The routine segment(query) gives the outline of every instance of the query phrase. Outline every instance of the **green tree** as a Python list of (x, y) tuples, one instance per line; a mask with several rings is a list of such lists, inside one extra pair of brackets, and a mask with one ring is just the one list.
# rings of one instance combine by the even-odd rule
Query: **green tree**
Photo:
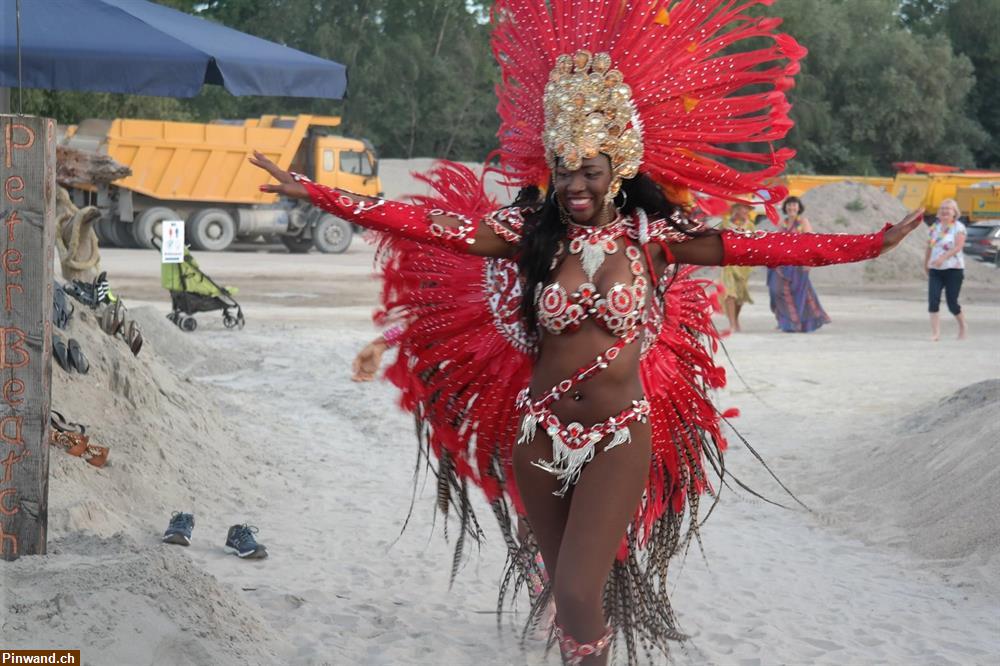
[(906, 27), (914, 32), (929, 35), (938, 32), (945, 14), (953, 0), (900, 0), (898, 12), (900, 20)]
[(942, 23), (957, 51), (969, 59), (974, 66), (975, 84), (962, 106), (979, 121), (988, 136), (974, 152), (978, 165), (982, 167), (1000, 169), (1000, 4), (995, 0), (953, 0), (943, 17)]
[(770, 10), (784, 18), (784, 28), (811, 51), (802, 64), (796, 87), (790, 92), (796, 124), (787, 142), (799, 152), (791, 169), (824, 173), (888, 173), (894, 161), (908, 160), (948, 162), (970, 167), (976, 163), (972, 150), (985, 143), (986, 136), (965, 103), (974, 83), (973, 66), (968, 58), (954, 52), (946, 35), (913, 34), (901, 21), (899, 0), (800, 0), (778, 3)]
[(379, 30), (380, 44), (358, 62), (351, 97), (345, 106), (345, 119), (349, 127), (372, 137), (386, 154), (405, 157), (432, 156), (446, 158), (483, 159), (495, 143), (494, 135), (499, 124), (494, 112), (495, 100), (493, 96), (494, 67), (488, 44), (488, 29), (476, 21), (463, 0), (388, 0)]

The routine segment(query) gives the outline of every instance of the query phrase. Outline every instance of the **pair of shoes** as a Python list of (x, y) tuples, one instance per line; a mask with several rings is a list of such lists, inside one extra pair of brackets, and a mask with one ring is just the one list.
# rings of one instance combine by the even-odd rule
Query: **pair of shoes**
[(120, 337), (125, 341), (133, 355), (137, 356), (144, 343), (141, 327), (134, 319), (128, 319), (126, 306), (119, 298), (105, 307), (99, 316), (100, 327), (108, 335)]
[[(228, 531), (225, 546), (226, 550), (235, 554), (244, 559), (261, 559), (266, 558), (268, 554), (265, 546), (257, 543), (254, 535), (259, 531), (256, 527), (244, 524), (231, 526)], [(192, 533), (195, 522), (193, 514), (180, 512), (175, 512), (172, 516), (168, 528), (164, 533), (162, 541), (168, 543), (189, 546), (191, 542)]]
[(87, 374), (89, 371), (89, 363), (84, 355), (80, 346), (77, 340), (71, 338), (68, 343), (64, 342), (60, 335), (53, 335), (53, 356), (60, 367), (67, 372), (71, 372), (74, 370), (81, 374)]
[(99, 276), (89, 283), (76, 279), (62, 288), (65, 292), (83, 304), (93, 309), (103, 303), (113, 303), (118, 300), (111, 292), (106, 272), (102, 272)]
[(91, 444), (90, 439), (84, 432), (84, 428), (78, 424), (72, 424), (80, 427), (80, 431), (61, 430), (55, 426), (50, 432), (50, 444), (61, 448), (69, 455), (82, 458), (88, 463), (96, 467), (103, 467), (108, 461), (109, 447)]

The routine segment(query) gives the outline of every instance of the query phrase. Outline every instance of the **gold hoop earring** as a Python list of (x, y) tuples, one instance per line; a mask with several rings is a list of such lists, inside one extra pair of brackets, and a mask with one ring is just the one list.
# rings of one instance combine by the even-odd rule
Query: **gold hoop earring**
[(568, 225), (572, 223), (572, 218), (568, 210), (564, 207), (562, 202), (557, 195), (553, 191), (552, 197), (557, 208), (560, 220), (564, 225)]

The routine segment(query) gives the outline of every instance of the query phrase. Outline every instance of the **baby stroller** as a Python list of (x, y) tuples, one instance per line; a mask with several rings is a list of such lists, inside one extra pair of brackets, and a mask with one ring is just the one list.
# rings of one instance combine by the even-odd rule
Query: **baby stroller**
[(184, 248), (184, 262), (177, 264), (161, 264), (161, 285), (170, 292), (173, 311), (166, 317), (186, 333), (197, 329), (197, 321), (192, 315), (199, 312), (222, 310), (224, 327), (243, 329), (245, 320), (240, 306), (233, 297), (237, 293), (237, 289), (220, 286), (202, 271), (187, 248)]

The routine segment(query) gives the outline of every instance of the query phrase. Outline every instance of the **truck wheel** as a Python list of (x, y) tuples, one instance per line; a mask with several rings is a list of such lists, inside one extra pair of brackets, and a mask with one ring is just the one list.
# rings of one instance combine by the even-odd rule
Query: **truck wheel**
[(162, 240), (162, 222), (166, 220), (173, 220), (180, 219), (175, 211), (166, 207), (154, 207), (143, 211), (131, 225), (132, 229), (132, 234), (137, 244), (142, 248), (155, 249), (154, 239)]
[(323, 214), (313, 229), (313, 244), (319, 252), (337, 254), (345, 252), (351, 243), (353, 232), (351, 225), (347, 222), (330, 214)]
[(299, 254), (308, 253), (313, 245), (312, 239), (299, 237), (300, 236), (284, 236), (284, 235), (279, 238), (291, 254)]
[(137, 248), (137, 244), (131, 230), (132, 223), (120, 221), (113, 221), (109, 227), (111, 240), (120, 248), (129, 249)]
[(187, 221), (186, 230), (191, 243), (196, 249), (208, 251), (221, 251), (227, 249), (232, 243), (236, 237), (237, 225), (231, 214), (222, 209), (211, 208), (198, 211)]
[(110, 228), (114, 223), (109, 219), (102, 217), (93, 226), (98, 238), (100, 248), (115, 246), (115, 241), (111, 234)]

